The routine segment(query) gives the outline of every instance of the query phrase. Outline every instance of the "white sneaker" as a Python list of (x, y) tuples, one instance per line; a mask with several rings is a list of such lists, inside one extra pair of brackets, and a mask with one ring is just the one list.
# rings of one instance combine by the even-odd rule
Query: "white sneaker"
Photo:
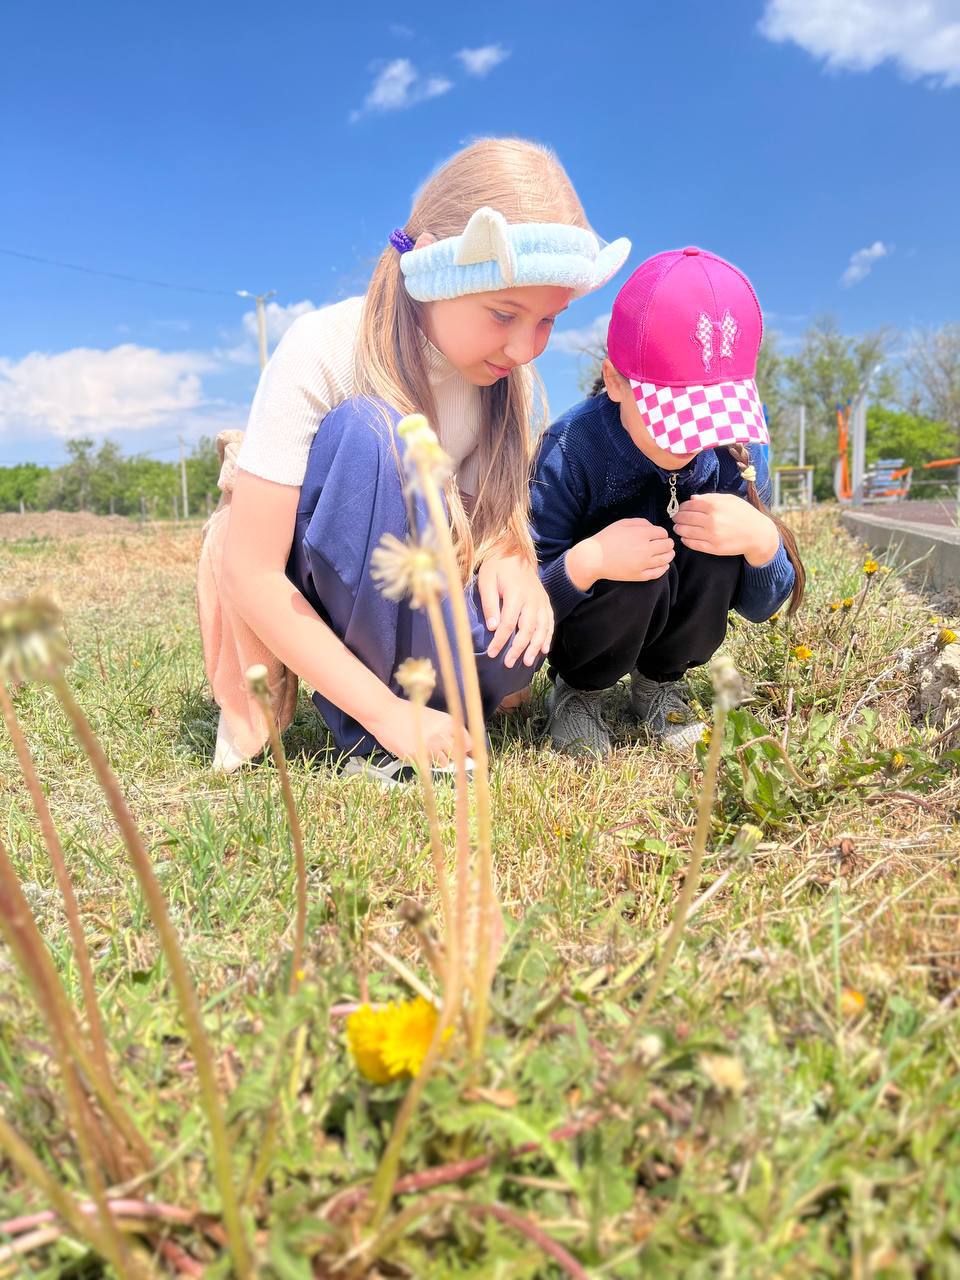
[[(349, 756), (338, 771), (342, 778), (365, 778), (375, 781), (387, 789), (417, 781), (417, 770), (413, 764), (399, 759), (385, 752), (379, 751), (367, 756)], [(434, 766), (431, 771), (434, 782), (456, 778), (456, 767), (453, 763), (443, 766)], [(468, 780), (473, 771), (475, 762), (468, 756), (467, 761)]]
[(680, 681), (659, 682), (648, 678), (635, 671), (631, 675), (630, 708), (640, 721), (647, 726), (651, 734), (669, 748), (684, 751), (690, 750), (700, 739), (707, 726), (704, 722), (696, 720), (688, 700), (686, 686)]
[(603, 759), (612, 752), (612, 740), (602, 714), (602, 700), (605, 690), (590, 691), (573, 688), (558, 676), (547, 698), (548, 719), (545, 730), (555, 749), (573, 755), (592, 755)]

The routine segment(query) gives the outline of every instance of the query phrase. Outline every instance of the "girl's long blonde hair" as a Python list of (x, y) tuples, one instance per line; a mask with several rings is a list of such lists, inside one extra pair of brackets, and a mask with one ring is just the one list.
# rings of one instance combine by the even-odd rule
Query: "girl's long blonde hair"
[[(502, 212), (508, 223), (553, 222), (589, 228), (586, 216), (566, 172), (550, 149), (518, 138), (479, 140), (448, 159), (420, 189), (403, 229), (413, 239), (426, 232), (440, 239), (460, 234), (477, 208), (488, 205)], [(447, 500), (460, 566), (466, 580), (493, 548), (535, 559), (528, 518), (534, 407), (546, 417), (546, 396), (532, 367), (521, 365), (489, 387), (480, 388), (480, 429), (476, 447), (480, 485), (469, 520), (455, 484), (448, 486)], [(419, 305), (405, 290), (397, 250), (388, 246), (377, 263), (368, 289), (356, 349), (355, 382), (357, 394), (377, 396), (399, 412), (422, 412), (436, 429), (436, 408), (424, 360), (424, 340)]]

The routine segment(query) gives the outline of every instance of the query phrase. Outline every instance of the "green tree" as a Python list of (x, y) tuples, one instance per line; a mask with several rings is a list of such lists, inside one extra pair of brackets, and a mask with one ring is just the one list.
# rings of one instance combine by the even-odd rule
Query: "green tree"
[(40, 507), (39, 492), (43, 479), (48, 473), (48, 468), (31, 463), (0, 467), (0, 511), (19, 511), (21, 502), (28, 509), (34, 510)]
[(785, 389), (791, 401), (806, 407), (806, 461), (815, 466), (815, 491), (818, 497), (830, 497), (833, 491), (833, 471), (836, 458), (837, 406), (853, 399), (867, 382), (870, 398), (882, 403), (896, 397), (896, 379), (883, 362), (893, 335), (888, 329), (852, 336), (842, 334), (833, 318), (828, 316), (815, 320), (804, 336), (800, 350), (796, 355), (786, 357), (783, 364)]
[(950, 455), (960, 452), (960, 324), (944, 325), (940, 330), (919, 330), (911, 334), (904, 363), (912, 382), (908, 403), (911, 408), (924, 413), (929, 417), (945, 422), (951, 429), (953, 438), (949, 451)]
[(957, 438), (950, 424), (884, 406), (870, 405), (867, 414), (866, 460), (868, 465), (879, 459), (902, 458), (905, 466), (914, 467), (911, 495), (918, 498), (936, 496), (940, 484), (946, 482), (955, 490), (955, 472), (951, 470), (923, 472), (923, 464), (934, 460), (953, 456)]

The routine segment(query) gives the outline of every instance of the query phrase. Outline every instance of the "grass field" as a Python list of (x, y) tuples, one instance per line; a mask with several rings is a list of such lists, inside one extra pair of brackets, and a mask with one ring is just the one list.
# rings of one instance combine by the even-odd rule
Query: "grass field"
[[(99, 735), (148, 844), (199, 989), (229, 1104), (240, 1182), (263, 1151), (267, 1111), (278, 1100), (279, 1135), (248, 1213), (260, 1250), (259, 1275), (743, 1277), (960, 1277), (960, 898), (955, 742), (910, 717), (911, 678), (892, 670), (898, 652), (935, 637), (934, 604), (908, 591), (898, 571), (864, 575), (864, 557), (827, 512), (797, 524), (811, 574), (807, 604), (795, 619), (733, 626), (726, 647), (754, 688), (753, 700), (730, 716), (704, 879), (678, 956), (644, 1026), (631, 1025), (689, 858), (704, 750), (688, 769), (632, 735), (623, 688), (611, 696), (620, 744), (612, 761), (595, 765), (555, 756), (538, 742), (542, 689), (538, 678), (532, 712), (494, 725), (493, 782), (495, 865), (511, 938), (498, 975), (485, 1076), (465, 1090), (452, 1062), (435, 1077), (404, 1149), (404, 1172), (489, 1153), (490, 1165), (433, 1193), (400, 1198), (407, 1215), (365, 1270), (327, 1270), (344, 1240), (322, 1209), (333, 1193), (371, 1178), (401, 1088), (363, 1086), (345, 1047), (339, 1004), (410, 996), (402, 966), (430, 985), (408, 917), (410, 902), (435, 907), (426, 827), (420, 794), (336, 778), (325, 732), (305, 694), (286, 744), (306, 840), (310, 889), (305, 986), (292, 1002), (281, 1000), (294, 902), (293, 866), (274, 768), (268, 762), (226, 779), (209, 773), (216, 718), (204, 682), (192, 595), (199, 527), (118, 527), (73, 538), (0, 541), (0, 595), (50, 589), (63, 606), (73, 655), (69, 682)], [(74, 875), (121, 1088), (156, 1154), (157, 1168), (135, 1194), (193, 1210), (219, 1211), (193, 1069), (153, 927), (105, 801), (50, 689), (26, 684), (14, 696)], [(0, 950), (0, 1103), (7, 1118), (69, 1186), (83, 1186), (40, 1022), (5, 950)], [(61, 973), (78, 990), (62, 905), (8, 738), (0, 735), (0, 830)], [(85, 1247), (65, 1236), (0, 1263), (0, 1274), (100, 1275)], [(214, 1277), (231, 1274), (213, 1239), (195, 1223), (169, 1229), (178, 1244), (156, 1265)], [(46, 1207), (40, 1196), (0, 1162), (0, 1219)], [(574, 1272), (510, 1215), (561, 1245), (582, 1270)], [(735, 838), (744, 822), (761, 828), (759, 844)], [(692, 687), (709, 708), (707, 677), (697, 672)]]

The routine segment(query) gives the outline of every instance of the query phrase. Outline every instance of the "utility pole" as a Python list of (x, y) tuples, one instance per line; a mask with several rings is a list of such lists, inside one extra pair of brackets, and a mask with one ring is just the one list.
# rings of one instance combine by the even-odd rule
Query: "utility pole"
[(799, 424), (798, 447), (798, 459), (797, 464), (800, 468), (805, 465), (805, 404), (801, 403), (799, 407)]
[(851, 442), (851, 464), (852, 500), (855, 505), (861, 504), (863, 499), (865, 472), (867, 397), (870, 381), (884, 363), (882, 359), (867, 372), (859, 388), (850, 413), (852, 431)]
[(178, 438), (180, 448), (179, 452), (181, 479), (183, 519), (187, 519), (189, 515), (187, 485), (187, 477), (184, 448), (184, 438), (181, 433)]
[(245, 290), (237, 290), (237, 296), (243, 298), (251, 298), (255, 301), (259, 344), (259, 363), (261, 372), (267, 363), (267, 343), (265, 309), (265, 302), (276, 294), (275, 289), (258, 295)]

